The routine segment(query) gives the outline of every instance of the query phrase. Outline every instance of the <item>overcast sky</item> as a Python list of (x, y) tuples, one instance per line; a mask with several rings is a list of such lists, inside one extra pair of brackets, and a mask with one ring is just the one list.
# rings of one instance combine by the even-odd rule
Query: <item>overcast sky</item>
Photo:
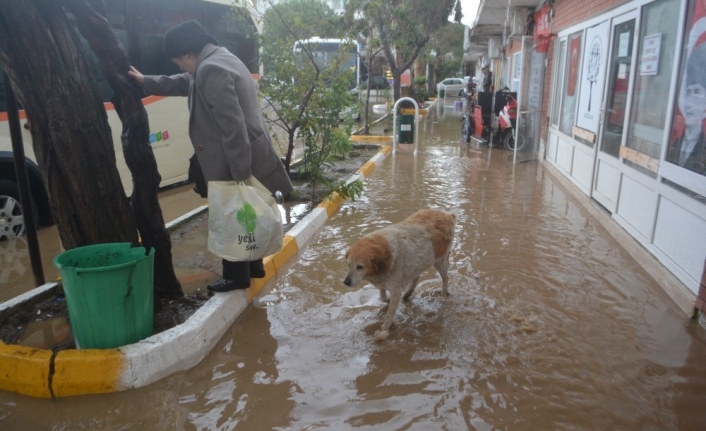
[(464, 17), (463, 15), (462, 23), (468, 26), (472, 25), (475, 19), (476, 15), (481, 0), (461, 0), (461, 6), (462, 10)]

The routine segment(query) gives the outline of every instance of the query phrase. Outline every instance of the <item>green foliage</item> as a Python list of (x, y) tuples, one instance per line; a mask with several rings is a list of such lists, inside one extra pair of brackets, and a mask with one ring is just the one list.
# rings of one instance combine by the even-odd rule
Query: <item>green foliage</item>
[(434, 64), (434, 76), (440, 81), (445, 78), (455, 76), (462, 67), (464, 27), (462, 24), (450, 23), (434, 34), (427, 48), (430, 52), (432, 50), (436, 52), (436, 58), (428, 63)]
[[(353, 201), (362, 194), (363, 190), (363, 183), (359, 180), (355, 180), (350, 183), (346, 184), (346, 182), (341, 182), (336, 186), (332, 190), (345, 199), (349, 199)], [(328, 195), (326, 199), (330, 199), (332, 195)]]
[(427, 88), (427, 80), (425, 76), (419, 77), (414, 77), (414, 88), (417, 99), (418, 102), (422, 103), (427, 100), (428, 96), (429, 96)]
[[(448, 24), (448, 18), (458, 0), (348, 0), (346, 4), (346, 16), (353, 17), (364, 22), (371, 23), (379, 41), (379, 45), (386, 59), (389, 68), (394, 78), (394, 98), (398, 99), (400, 95), (400, 76), (406, 69), (410, 68), (435, 33)], [(355, 27), (362, 28), (362, 24)]]
[(264, 15), (261, 42), (261, 58), (265, 71), (260, 83), (260, 88), (270, 106), (266, 113), (268, 120), (286, 132), (288, 139), (286, 163), (287, 167), (293, 151), (295, 138), (303, 143), (304, 148), (303, 161), (299, 170), (310, 180), (314, 194), (318, 182), (330, 186), (322, 172), (334, 157), (347, 155), (351, 150), (350, 136), (357, 113), (357, 99), (349, 92), (351, 83), (355, 81), (353, 71), (344, 66), (350, 54), (346, 51), (352, 47), (346, 45), (333, 54), (329, 65), (322, 65), (315, 51), (316, 45), (302, 44), (295, 53), (295, 43), (315, 37), (324, 38), (343, 38), (341, 19), (326, 5), (318, 0), (298, 0), (271, 6)]

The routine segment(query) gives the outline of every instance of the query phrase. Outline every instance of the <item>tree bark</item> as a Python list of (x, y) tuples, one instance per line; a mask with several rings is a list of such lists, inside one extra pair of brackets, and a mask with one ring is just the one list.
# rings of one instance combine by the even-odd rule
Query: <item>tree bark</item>
[(123, 124), (121, 139), (126, 163), (132, 174), (134, 187), (131, 198), (133, 212), (143, 245), (148, 251), (155, 247), (155, 269), (154, 274), (155, 298), (166, 299), (184, 296), (173, 268), (170, 236), (165, 225), (158, 199), (159, 185), (161, 181), (153, 151), (149, 143), (149, 124), (147, 114), (142, 102), (143, 91), (140, 86), (128, 77), (129, 64), (128, 57), (115, 33), (105, 17), (107, 13), (101, 0), (75, 0), (62, 0), (64, 4), (76, 17), (79, 30), (99, 60), (104, 74), (114, 92), (111, 100)]
[(60, 238), (65, 249), (99, 243), (120, 242), (138, 243), (137, 233), (128, 201), (123, 190), (115, 162), (115, 156), (106, 113), (80, 44), (60, 4), (54, 0), (0, 0), (0, 64), (9, 76), (29, 121), (35, 155), (41, 170), (45, 187), (49, 193), (53, 215), (57, 225)]
[[(99, 243), (122, 242), (138, 245), (137, 228), (142, 236), (142, 244), (148, 249), (155, 247), (155, 299), (170, 298), (184, 295), (171, 263), (171, 244), (157, 199), (160, 177), (148, 139), (149, 131), (147, 116), (141, 101), (142, 89), (127, 80), (128, 61), (125, 53), (107, 21), (93, 11), (85, 0), (0, 0), (0, 64), (8, 74), (29, 121), (35, 155), (50, 197), (52, 210), (63, 246), (67, 249)], [(62, 4), (72, 9), (95, 53), (101, 60), (105, 74), (115, 92), (113, 99), (116, 111), (123, 122), (122, 145), (127, 164), (133, 175), (132, 209), (124, 192), (116, 166), (112, 138), (105, 110), (80, 42), (66, 16)]]

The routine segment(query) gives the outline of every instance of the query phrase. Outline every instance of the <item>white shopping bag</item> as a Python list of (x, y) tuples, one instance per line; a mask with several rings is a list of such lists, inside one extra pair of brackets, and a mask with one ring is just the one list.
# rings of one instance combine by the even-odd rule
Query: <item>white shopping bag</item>
[(274, 198), (266, 188), (254, 177), (250, 177), (246, 182), (220, 181), (208, 181), (208, 194), (209, 212), (208, 225), (209, 229), (207, 246), (210, 251), (223, 259), (231, 261), (254, 261), (275, 253), (281, 249), (283, 242), (283, 230), (281, 214)]

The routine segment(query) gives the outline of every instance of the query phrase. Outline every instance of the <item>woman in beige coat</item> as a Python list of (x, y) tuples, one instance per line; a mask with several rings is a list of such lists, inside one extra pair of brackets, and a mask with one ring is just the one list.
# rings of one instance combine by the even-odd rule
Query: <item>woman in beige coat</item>
[[(251, 73), (241, 61), (224, 47), (219, 47), (215, 39), (196, 21), (187, 21), (172, 28), (164, 35), (163, 48), (165, 55), (178, 65), (184, 73), (170, 76), (155, 76), (143, 75), (133, 67), (128, 73), (143, 86), (146, 94), (168, 96), (188, 96), (189, 112), (189, 134), (206, 181), (244, 181), (254, 175), (273, 195), (278, 191), (286, 197), (294, 188), (283, 165), (274, 150), (260, 107)], [(250, 287), (250, 277), (256, 278), (265, 276), (262, 260), (247, 262), (231, 262), (223, 259), (223, 278), (207, 286), (210, 291), (223, 292)]]

